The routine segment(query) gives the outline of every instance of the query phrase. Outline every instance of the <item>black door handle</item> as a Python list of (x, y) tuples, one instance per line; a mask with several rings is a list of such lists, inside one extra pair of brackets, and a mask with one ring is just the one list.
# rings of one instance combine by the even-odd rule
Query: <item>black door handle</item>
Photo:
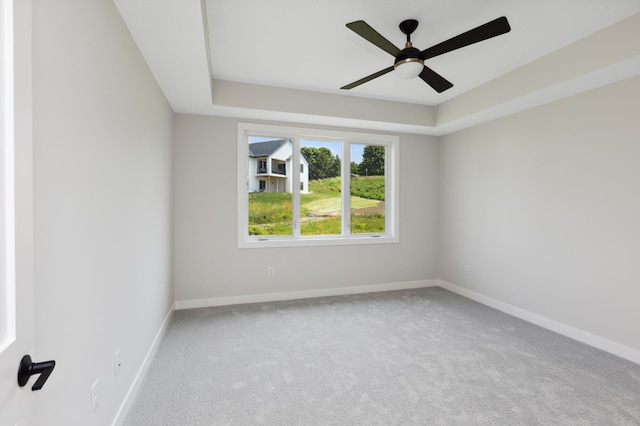
[(21, 388), (26, 385), (31, 375), (40, 374), (39, 378), (37, 379), (32, 388), (32, 391), (40, 390), (43, 386), (52, 372), (55, 366), (55, 360), (37, 363), (33, 363), (30, 355), (25, 355), (21, 360), (18, 373), (18, 383)]

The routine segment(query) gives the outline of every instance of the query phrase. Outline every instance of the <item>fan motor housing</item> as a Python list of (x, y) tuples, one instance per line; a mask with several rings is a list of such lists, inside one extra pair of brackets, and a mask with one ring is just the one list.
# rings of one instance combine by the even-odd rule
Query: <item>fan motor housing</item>
[(411, 47), (407, 47), (402, 50), (396, 57), (394, 64), (394, 68), (403, 63), (408, 62), (418, 62), (423, 64), (423, 60), (419, 56), (421, 52), (417, 48)]

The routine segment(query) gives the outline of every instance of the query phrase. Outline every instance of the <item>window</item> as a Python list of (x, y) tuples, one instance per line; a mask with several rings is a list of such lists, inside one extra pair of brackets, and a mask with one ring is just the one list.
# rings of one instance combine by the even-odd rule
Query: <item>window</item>
[[(238, 128), (238, 177), (239, 247), (267, 247), (309, 245), (398, 243), (398, 136), (239, 123)], [(290, 173), (298, 169), (301, 173)]]

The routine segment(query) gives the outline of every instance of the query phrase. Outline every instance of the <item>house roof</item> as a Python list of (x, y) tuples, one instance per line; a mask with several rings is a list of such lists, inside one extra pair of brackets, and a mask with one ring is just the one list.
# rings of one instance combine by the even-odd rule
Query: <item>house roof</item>
[(276, 140), (261, 142), (253, 143), (249, 144), (249, 157), (267, 157), (271, 155), (278, 149), (286, 142), (289, 142), (289, 140), (282, 139), (280, 140)]

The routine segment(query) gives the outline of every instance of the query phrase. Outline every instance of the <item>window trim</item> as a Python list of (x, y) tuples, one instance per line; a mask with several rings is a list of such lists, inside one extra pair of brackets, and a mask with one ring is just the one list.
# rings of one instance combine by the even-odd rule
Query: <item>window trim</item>
[(0, 355), (16, 340), (17, 326), (16, 307), (16, 259), (15, 210), (16, 206), (15, 187), (15, 151), (16, 147), (15, 134), (15, 81), (14, 68), (16, 63), (14, 47), (14, 2), (10, 0), (0, 1), (0, 121), (2, 128), (0, 135), (0, 189), (0, 271), (3, 271), (0, 278)]
[[(237, 135), (237, 188), (238, 248), (288, 247), (367, 244), (386, 244), (399, 242), (399, 137), (395, 135), (367, 133), (350, 131), (307, 128), (238, 122)], [(386, 146), (385, 165), (386, 186), (385, 203), (386, 208), (385, 221), (385, 233), (367, 234), (348, 234), (324, 236), (250, 236), (248, 230), (248, 136), (262, 136), (293, 140), (295, 152), (299, 152), (300, 140), (333, 140), (343, 143), (342, 176), (348, 177), (342, 180), (343, 190), (343, 212), (351, 212), (349, 199), (346, 195), (350, 177), (350, 156), (349, 143), (381, 145)], [(300, 190), (292, 192), (292, 217), (299, 217)], [(300, 183), (299, 173), (292, 173), (292, 188), (298, 188)], [(300, 170), (300, 157), (294, 154), (292, 166), (293, 170)], [(295, 220), (293, 227), (298, 226), (299, 221)], [(345, 225), (343, 233), (349, 228)]]

